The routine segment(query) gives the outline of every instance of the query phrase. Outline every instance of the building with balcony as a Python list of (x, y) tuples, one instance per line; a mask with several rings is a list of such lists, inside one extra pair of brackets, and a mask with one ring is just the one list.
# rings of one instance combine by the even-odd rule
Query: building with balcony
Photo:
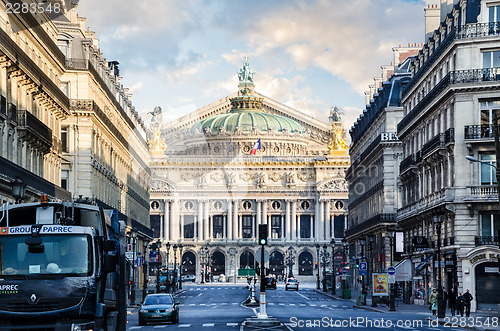
[[(424, 46), (410, 66), (412, 78), (402, 92), (403, 118), (397, 126), (398, 136), (403, 145), (403, 160), (400, 165), (400, 178), (402, 186), (402, 203), (397, 215), (398, 226), (404, 230), (405, 253), (413, 264), (414, 288), (432, 286), (437, 287), (439, 264), (443, 266), (440, 276), (447, 291), (454, 287), (456, 292), (464, 292), (469, 289), (475, 299), (472, 304), (472, 309), (496, 309), (500, 287), (498, 232), (500, 225), (495, 170), (492, 166), (496, 160), (492, 126), (497, 124), (493, 122), (493, 116), (500, 104), (499, 82), (496, 78), (500, 66), (498, 49), (500, 9), (497, 1), (455, 1), (442, 1), (439, 25), (428, 37)], [(477, 158), (481, 162), (473, 163), (467, 160), (466, 156)], [(438, 246), (441, 250), (441, 257), (437, 253)]]
[[(62, 153), (60, 136), (62, 121), (69, 116), (69, 99), (60, 89), (61, 78), (65, 71), (65, 56), (57, 46), (58, 29), (45, 15), (25, 13), (7, 14), (5, 2), (0, 2), (0, 174), (0, 202), (30, 201), (39, 200), (40, 194), (47, 194), (52, 198), (71, 200), (71, 194), (61, 184)], [(26, 197), (13, 197), (11, 184), (14, 180), (24, 184), (26, 189)]]
[[(258, 226), (267, 223), (269, 244), (266, 248), (270, 255), (269, 264), (271, 274), (283, 277), (292, 273), (300, 279), (315, 280), (314, 266), (317, 261), (317, 245), (327, 245), (330, 252), (332, 239), (342, 239), (344, 234), (347, 206), (347, 186), (345, 175), (349, 162), (343, 127), (337, 110), (333, 110), (328, 124), (279, 103), (255, 91), (253, 72), (246, 60), (239, 74), (238, 91), (175, 121), (162, 125), (160, 109), (155, 109), (150, 144), (152, 177), (151, 190), (151, 225), (163, 243), (162, 250), (166, 254), (165, 243), (182, 244), (184, 248), (182, 259), (183, 274), (193, 274), (200, 280), (202, 268), (216, 277), (225, 274), (225, 279), (232, 282), (238, 277), (245, 277), (256, 265)], [(261, 148), (251, 152), (258, 140)], [(199, 259), (207, 254), (209, 259)]]
[[(351, 265), (354, 258), (365, 259), (368, 263), (367, 284), (371, 283), (371, 272), (385, 272), (387, 268), (395, 258), (395, 245), (391, 244), (390, 234), (396, 230), (396, 213), (401, 204), (398, 184), (399, 166), (402, 155), (402, 147), (397, 135), (397, 123), (402, 119), (403, 109), (400, 101), (401, 91), (410, 79), (409, 65), (412, 57), (418, 53), (419, 48), (416, 44), (405, 47), (393, 47), (394, 57), (394, 64), (389, 66), (382, 66), (382, 75), (376, 78), (367, 93), (367, 104), (366, 108), (350, 130), (351, 138), (350, 154), (351, 164), (346, 176), (349, 186), (349, 207), (348, 228), (345, 234), (350, 246)], [(353, 279), (357, 279), (357, 268), (351, 268)]]

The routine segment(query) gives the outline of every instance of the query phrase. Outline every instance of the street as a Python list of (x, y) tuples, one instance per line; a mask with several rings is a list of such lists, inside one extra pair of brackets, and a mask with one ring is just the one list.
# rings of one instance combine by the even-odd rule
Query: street
[[(268, 315), (278, 318), (283, 325), (273, 330), (324, 330), (338, 328), (358, 329), (415, 330), (438, 330), (450, 329), (425, 320), (430, 314), (426, 312), (414, 312), (402, 311), (387, 313), (382, 313), (354, 307), (355, 303), (350, 300), (336, 300), (315, 291), (315, 284), (301, 284), (300, 291), (285, 291), (283, 283), (279, 283), (277, 289), (266, 291), (268, 304), (267, 309)], [(244, 284), (221, 284), (215, 283), (202, 285), (193, 283), (184, 285), (185, 292), (177, 296), (180, 302), (180, 321), (178, 325), (166, 324), (152, 324), (145, 326), (138, 326), (137, 309), (133, 309), (128, 316), (128, 325), (127, 330), (155, 330), (161, 328), (173, 329), (182, 328), (189, 330), (251, 330), (242, 324), (248, 317), (255, 316), (258, 308), (253, 309), (242, 305), (249, 293)], [(452, 330), (460, 330), (458, 327)]]

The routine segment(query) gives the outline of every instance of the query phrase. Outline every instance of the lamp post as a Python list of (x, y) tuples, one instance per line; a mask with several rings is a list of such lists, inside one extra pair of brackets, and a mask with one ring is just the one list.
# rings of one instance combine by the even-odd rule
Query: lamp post
[[(366, 296), (367, 294), (365, 282), (366, 277), (363, 273), (362, 278), (362, 288), (361, 295), (362, 293), (361, 299), (361, 303), (365, 305), (366, 305)], [(361, 248), (361, 260), (362, 262), (366, 262), (364, 248), (365, 248), (366, 240), (365, 238), (360, 238), (359, 241)], [(365, 269), (365, 272), (367, 272), (367, 269)]]
[(156, 259), (158, 263), (157, 262), (156, 273), (156, 293), (160, 293), (160, 276), (161, 258), (160, 251), (161, 243), (159, 239), (158, 240), (158, 241), (154, 243), (154, 248), (156, 251)]
[(174, 289), (174, 293), (178, 285), (178, 281), (179, 281), (177, 277), (177, 256), (176, 254), (178, 246), (175, 244), (173, 245), (174, 263), (174, 267), (172, 273)]
[(331, 239), (332, 249), (332, 255), (331, 253), (332, 259), (332, 274), (331, 279), (332, 291), (332, 295), (335, 295), (336, 293), (336, 277), (335, 258), (335, 253), (336, 243), (335, 239)]
[(15, 199), (15, 203), (21, 203), (25, 197), (26, 187), (26, 185), (21, 178), (16, 176), (16, 178), (15, 179), (11, 181), (12, 193), (12, 194)]
[[(396, 311), (395, 306), (395, 300), (394, 285), (392, 282), (390, 285), (389, 307), (389, 311)], [(390, 256), (391, 256), (390, 261), (391, 267), (393, 264), (393, 259), (394, 261), (393, 254), (393, 241), (395, 234), (395, 233), (394, 229), (389, 229), (388, 231), (390, 238)]]
[(323, 287), (323, 291), (325, 292), (327, 291), (326, 280), (326, 266), (328, 262), (329, 264), (329, 254), (327, 251), (327, 245), (325, 244), (323, 245), (323, 249), (321, 252), (321, 260), (323, 268), (323, 277), (322, 281)]
[(320, 259), (319, 254), (320, 250), (320, 246), (318, 243), (315, 245), (317, 252), (317, 270), (317, 289), (321, 288), (320, 287), (320, 279), (319, 275), (320, 269), (319, 261)]
[(136, 292), (135, 277), (135, 268), (136, 250), (136, 246), (137, 230), (135, 227), (131, 229), (132, 243), (133, 256), (132, 263), (132, 275), (131, 288), (130, 305), (135, 305)]
[[(368, 286), (372, 287), (373, 282), (372, 277), (373, 279), (373, 265), (374, 267), (373, 255), (374, 235), (369, 235), (368, 238), (368, 250), (369, 254), (368, 269), (368, 281), (369, 285)], [(372, 294), (372, 302), (371, 306), (373, 307), (377, 307), (376, 301)]]
[[(343, 253), (343, 260), (344, 268), (347, 267), (347, 253), (348, 241), (344, 238), (342, 239)], [(343, 274), (342, 277), (342, 288), (343, 292), (342, 295), (344, 295), (344, 291), (347, 289), (346, 286), (346, 275)]]
[(287, 251), (287, 262), (289, 270), (288, 274), (288, 278), (294, 277), (293, 276), (293, 268), (295, 256), (294, 255), (294, 250), (292, 246), (290, 246)]
[(445, 303), (444, 303), (442, 282), (441, 273), (441, 222), (442, 224), (441, 217), (441, 211), (433, 216), (433, 221), (436, 227), (437, 241), (437, 251), (438, 273), (437, 278), (438, 284), (438, 288), (437, 303), (438, 309), (437, 313), (438, 318), (445, 318)]
[(201, 274), (201, 283), (204, 284), (206, 280), (206, 266), (207, 262), (206, 262), (208, 255), (208, 247), (206, 246), (202, 246), (200, 249), (200, 263), (202, 271)]
[(171, 245), (168, 241), (166, 244), (166, 252), (167, 250), (166, 257), (166, 289), (167, 293), (170, 293), (170, 284), (169, 265), (169, 253), (171, 246)]
[(182, 252), (183, 250), (183, 246), (181, 243), (178, 245), (180, 256), (179, 273), (179, 289), (182, 289), (182, 272), (183, 256)]
[(144, 300), (147, 294), (148, 279), (149, 279), (148, 275), (149, 265), (148, 253), (147, 251), (148, 247), (148, 243), (147, 241), (143, 241), (143, 255), (144, 261), (142, 266), (143, 270), (143, 288), (142, 299)]

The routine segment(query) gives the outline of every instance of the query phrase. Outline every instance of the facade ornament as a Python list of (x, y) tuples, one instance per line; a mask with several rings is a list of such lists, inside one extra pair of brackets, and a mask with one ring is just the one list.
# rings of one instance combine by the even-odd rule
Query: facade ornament
[(203, 188), (206, 185), (207, 181), (207, 174), (205, 173), (200, 173), (198, 176), (198, 183), (197, 183), (199, 188)]
[(257, 173), (257, 178), (256, 185), (261, 188), (266, 186), (266, 181), (265, 174), (266, 173), (262, 172), (258, 174)]
[(230, 188), (236, 183), (236, 174), (232, 172), (231, 173), (227, 173), (225, 174), (226, 182), (227, 187)]
[(287, 187), (291, 187), (295, 185), (295, 174), (292, 172), (288, 172), (286, 175), (286, 185)]
[(150, 128), (152, 135), (151, 140), (148, 139), (147, 143), (149, 147), (151, 154), (159, 156), (163, 155), (166, 149), (166, 144), (161, 137), (162, 115), (162, 110), (160, 106), (156, 106), (153, 111), (149, 113), (153, 116), (150, 124)]
[(341, 122), (337, 122), (333, 124), (333, 135), (330, 139), (328, 146), (329, 151), (331, 155), (346, 154), (346, 152), (349, 147), (346, 141), (345, 137), (345, 133), (343, 125)]

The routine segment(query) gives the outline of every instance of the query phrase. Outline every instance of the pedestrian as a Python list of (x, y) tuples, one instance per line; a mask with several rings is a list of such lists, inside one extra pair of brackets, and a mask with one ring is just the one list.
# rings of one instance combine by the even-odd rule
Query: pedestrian
[(432, 311), (432, 315), (436, 315), (437, 307), (437, 290), (435, 289), (433, 289), (431, 294), (429, 298), (430, 308)]
[(453, 316), (455, 316), (455, 312), (456, 306), (457, 296), (454, 290), (454, 288), (451, 288), (448, 297), (448, 307), (450, 308), (452, 317)]
[(442, 296), (444, 311), (446, 311), (446, 307), (448, 300), (448, 293), (443, 286), (442, 291)]
[(456, 303), (456, 307), (459, 312), (461, 316), (462, 317), (463, 317), (464, 311), (465, 300), (463, 295), (461, 294), (463, 293), (459, 293), (457, 299)]
[(467, 317), (471, 316), (470, 315), (471, 301), (473, 300), (473, 296), (469, 293), (469, 289), (468, 288), (465, 294), (464, 292), (463, 298), (464, 296), (465, 304), (465, 312)]

